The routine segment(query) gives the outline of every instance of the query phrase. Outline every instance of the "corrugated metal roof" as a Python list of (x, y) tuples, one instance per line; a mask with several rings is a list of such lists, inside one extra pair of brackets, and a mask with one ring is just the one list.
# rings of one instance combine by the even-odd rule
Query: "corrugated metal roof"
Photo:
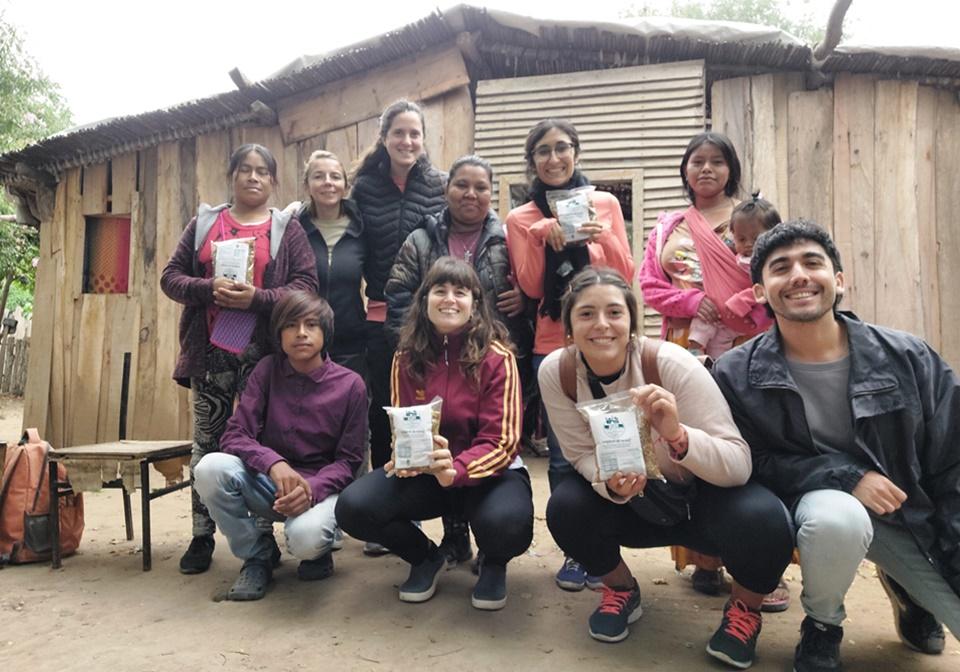
[[(17, 162), (56, 174), (69, 167), (103, 161), (111, 156), (171, 140), (253, 122), (250, 104), (258, 100), (271, 105), (278, 100), (323, 84), (346, 78), (456, 38), (462, 31), (473, 33), (484, 64), (484, 76), (494, 78), (549, 74), (703, 58), (710, 65), (752, 66), (773, 69), (807, 70), (810, 66), (811, 49), (800, 40), (777, 29), (750, 24), (659, 18), (646, 18), (623, 24), (544, 20), (463, 5), (432, 14), (399, 29), (327, 54), (301, 57), (268, 78), (240, 91), (233, 91), (142, 114), (108, 119), (68, 130), (0, 158), (0, 182), (10, 182), (15, 176)], [(824, 71), (876, 72), (910, 76), (960, 78), (960, 56), (954, 50), (933, 54), (926, 49), (892, 51), (880, 48), (846, 49), (842, 47), (823, 64)]]

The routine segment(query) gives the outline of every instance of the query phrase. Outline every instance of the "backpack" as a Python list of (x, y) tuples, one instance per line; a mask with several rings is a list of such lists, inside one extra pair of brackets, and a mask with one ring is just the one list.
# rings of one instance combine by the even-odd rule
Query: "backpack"
[[(8, 450), (4, 466), (2, 485), (0, 489), (0, 564), (18, 564), (47, 560), (51, 558), (51, 543), (49, 487), (49, 444), (40, 438), (36, 428), (26, 429), (19, 444)], [(61, 555), (72, 555), (80, 544), (84, 525), (82, 495), (71, 492), (60, 495), (59, 506)], [(58, 481), (67, 482), (66, 468), (58, 463)]]
[[(691, 518), (691, 504), (696, 496), (696, 479), (685, 485), (652, 478), (648, 481), (642, 496), (632, 498), (626, 503), (638, 516), (648, 522), (661, 526), (673, 526)], [(642, 373), (645, 383), (662, 386), (657, 363), (657, 357), (662, 341), (654, 338), (642, 338), (639, 345)], [(572, 402), (577, 403), (575, 346), (568, 346), (561, 354), (559, 365), (560, 386), (563, 392)], [(596, 399), (601, 391), (592, 390)]]

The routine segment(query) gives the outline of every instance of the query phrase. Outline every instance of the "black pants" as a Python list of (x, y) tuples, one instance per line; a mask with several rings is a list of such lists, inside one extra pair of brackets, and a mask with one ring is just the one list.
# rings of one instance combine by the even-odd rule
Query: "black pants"
[(512, 558), (522, 554), (531, 544), (533, 532), (533, 503), (529, 476), (525, 469), (504, 470), (500, 476), (484, 479), (477, 485), (460, 488), (443, 489), (432, 475), (425, 475), (409, 478), (387, 477), (382, 468), (374, 470), (353, 483), (340, 494), (336, 508), (336, 518), (341, 528), (353, 538), (381, 543), (410, 564), (420, 564), (435, 551), (432, 543), (412, 521), (432, 519), (455, 510), (461, 505), (487, 563), (503, 565)]
[(390, 384), (390, 374), (394, 350), (392, 345), (388, 342), (383, 323), (368, 321), (366, 325), (367, 345), (367, 387), (370, 400), (369, 419), (371, 465), (373, 469), (381, 467), (391, 458), (391, 434), (388, 417), (382, 407), (391, 405)]
[(659, 526), (641, 519), (628, 505), (617, 504), (601, 497), (584, 478), (569, 478), (562, 481), (551, 495), (547, 509), (547, 524), (554, 538), (564, 552), (581, 563), (590, 575), (602, 576), (614, 570), (621, 561), (620, 547), (645, 548), (682, 545), (707, 554), (720, 556), (734, 580), (752, 592), (764, 594), (771, 592), (791, 559), (795, 538), (792, 522), (784, 505), (773, 493), (756, 483), (725, 489), (699, 480), (690, 520), (673, 526)]

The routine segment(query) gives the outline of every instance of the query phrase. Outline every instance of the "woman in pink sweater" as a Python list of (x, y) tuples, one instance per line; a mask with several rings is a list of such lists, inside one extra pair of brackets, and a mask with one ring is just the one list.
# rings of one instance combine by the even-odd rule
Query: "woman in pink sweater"
[[(580, 145), (578, 132), (571, 122), (560, 119), (546, 119), (535, 125), (527, 135), (524, 151), (530, 187), (528, 202), (510, 211), (505, 220), (509, 254), (515, 277), (524, 294), (539, 302), (534, 345), (533, 365), (536, 370), (546, 355), (565, 344), (564, 332), (560, 319), (560, 302), (569, 281), (577, 272), (589, 265), (610, 266), (628, 278), (633, 276), (634, 266), (620, 205), (613, 195), (599, 190), (591, 192), (590, 199), (597, 217), (579, 228), (588, 238), (573, 243), (568, 240), (547, 202), (547, 193), (552, 190), (570, 189), (589, 185), (589, 181), (578, 168)], [(599, 587), (599, 580), (586, 574), (578, 563), (567, 557), (555, 578), (559, 586), (567, 590), (581, 590), (586, 586)], [(563, 456), (545, 415), (550, 460), (548, 470), (551, 491), (566, 477), (576, 473)]]

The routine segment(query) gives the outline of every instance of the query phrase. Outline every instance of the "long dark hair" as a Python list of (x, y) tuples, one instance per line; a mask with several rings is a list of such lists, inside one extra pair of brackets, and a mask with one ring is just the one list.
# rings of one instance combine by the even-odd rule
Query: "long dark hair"
[(720, 150), (729, 169), (729, 175), (724, 190), (726, 196), (733, 197), (740, 191), (741, 165), (732, 141), (726, 135), (715, 132), (703, 132), (693, 137), (688, 144), (682, 159), (679, 170), (684, 188), (691, 203), (696, 203), (696, 196), (687, 180), (686, 173), (686, 168), (691, 155), (704, 144), (711, 144)]
[[(377, 139), (372, 145), (368, 147), (357, 161), (351, 177), (355, 179), (358, 175), (369, 173), (378, 170), (381, 165), (389, 165), (390, 159), (384, 143), (387, 135), (394, 120), (398, 115), (407, 112), (412, 112), (418, 115), (424, 140), (426, 136), (426, 127), (424, 114), (422, 109), (417, 103), (404, 99), (400, 99), (390, 104), (381, 115), (379, 121), (379, 131)], [(430, 165), (425, 146), (423, 152), (418, 158), (417, 163)]]
[(404, 323), (400, 331), (399, 350), (413, 376), (418, 380), (424, 380), (428, 368), (442, 358), (442, 342), (428, 316), (427, 303), (429, 293), (435, 286), (449, 283), (456, 287), (463, 287), (471, 292), (473, 299), (471, 316), (465, 327), (464, 339), (459, 362), (467, 378), (479, 384), (479, 368), (492, 342), (508, 343), (507, 329), (493, 316), (484, 298), (479, 278), (471, 265), (457, 258), (446, 256), (439, 258), (432, 266), (415, 294)]

